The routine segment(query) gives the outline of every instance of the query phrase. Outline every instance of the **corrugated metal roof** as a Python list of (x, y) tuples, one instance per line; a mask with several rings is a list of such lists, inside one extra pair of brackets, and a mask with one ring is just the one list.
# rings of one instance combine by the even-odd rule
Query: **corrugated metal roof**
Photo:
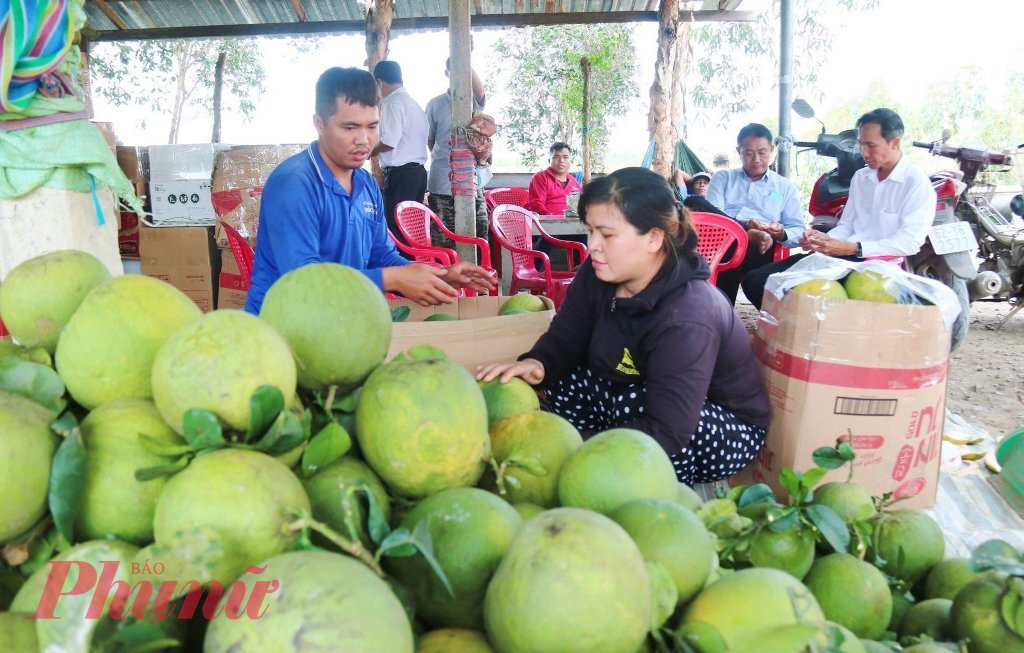
[[(90, 27), (98, 33), (96, 40), (112, 40), (128, 38), (160, 38), (325, 32), (363, 32), (365, 28), (365, 2), (361, 0), (87, 0), (85, 9)], [(475, 26), (496, 26), (656, 20), (659, 0), (469, 0)], [(395, 0), (392, 31), (446, 29), (450, 4), (445, 0)], [(705, 0), (697, 13), (711, 19), (718, 10), (733, 11), (741, 0)]]

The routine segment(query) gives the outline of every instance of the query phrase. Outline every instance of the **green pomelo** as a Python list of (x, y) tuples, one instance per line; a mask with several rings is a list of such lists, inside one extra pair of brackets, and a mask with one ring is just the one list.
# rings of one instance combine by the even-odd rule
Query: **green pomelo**
[[(365, 487), (372, 493), (385, 521), (391, 523), (391, 502), (386, 490), (379, 478), (366, 464), (354, 458), (346, 456), (320, 470), (311, 477), (301, 480), (310, 500), (314, 518), (325, 523), (332, 529), (350, 539), (360, 539), (366, 547), (371, 545), (366, 529), (365, 498), (356, 488)], [(348, 515), (356, 529), (356, 533), (350, 532)]]
[(497, 315), (501, 316), (510, 314), (510, 311), (517, 310), (533, 312), (543, 311), (547, 309), (541, 297), (527, 293), (518, 293), (503, 302)]
[[(280, 584), (278, 590), (265, 595), (260, 604), (265, 612), (259, 619), (243, 616), (234, 620), (225, 614), (211, 621), (205, 637), (203, 651), (207, 653), (280, 653), (286, 651), (329, 651), (333, 653), (413, 653), (414, 645), (412, 629), (403, 607), (387, 583), (358, 560), (335, 553), (319, 551), (288, 552), (260, 561), (260, 566), (266, 565), (266, 570), (258, 575), (247, 571), (241, 579), (247, 589), (242, 606), (248, 605), (256, 583), (275, 581)], [(225, 607), (227, 599), (223, 598), (218, 608)]]
[[(114, 540), (94, 540), (75, 545), (54, 558), (54, 560), (72, 562), (61, 592), (71, 593), (84, 570), (90, 568), (97, 580), (83, 594), (65, 594), (57, 599), (52, 613), (55, 619), (41, 618), (33, 621), (40, 651), (68, 652), (73, 651), (92, 651), (93, 640), (98, 632), (111, 626), (110, 608), (117, 594), (111, 589), (99, 612), (100, 618), (88, 618), (89, 607), (95, 596), (98, 580), (106, 568), (114, 569), (110, 579), (115, 590), (117, 581), (129, 582), (132, 562), (137, 551), (137, 547)], [(47, 563), (37, 570), (18, 591), (10, 607), (10, 612), (35, 614), (40, 605), (53, 565)], [(123, 612), (129, 612), (132, 606), (126, 606)]]
[(452, 315), (445, 313), (435, 313), (428, 316), (423, 320), (424, 322), (447, 321), (458, 321), (458, 318)]
[(51, 463), (57, 446), (56, 439), (50, 429), (50, 424), (54, 419), (54, 415), (40, 405), (25, 397), (0, 390), (0, 499), (0, 543), (7, 542), (31, 528), (47, 512), (47, 493)]
[(897, 303), (897, 296), (887, 288), (891, 283), (888, 278), (878, 272), (869, 270), (864, 272), (853, 271), (848, 274), (844, 281), (844, 285), (847, 296), (851, 299), (880, 303), (893, 304)]
[(914, 605), (909, 608), (902, 619), (898, 632), (900, 638), (920, 637), (924, 635), (935, 641), (943, 641), (949, 639), (952, 634), (951, 614), (952, 600), (946, 599), (927, 599)]
[(798, 623), (815, 624), (825, 621), (825, 617), (813, 594), (798, 580), (791, 575), (778, 570), (766, 568), (750, 568), (737, 571), (722, 578), (705, 589), (693, 599), (684, 613), (682, 624), (684, 628), (692, 624), (703, 624), (719, 634), (728, 647), (734, 646), (745, 638), (774, 627)]
[(285, 533), (284, 527), (290, 520), (287, 510), (310, 511), (310, 502), (300, 482), (285, 466), (265, 454), (242, 449), (222, 449), (196, 457), (183, 471), (174, 475), (167, 483), (157, 503), (154, 521), (154, 531), (157, 544), (172, 540), (176, 533), (207, 527), (214, 529), (223, 540), (226, 555), (214, 578), (225, 583), (237, 578), (248, 566), (289, 549), (295, 541), (295, 533)]
[(65, 327), (58, 343), (55, 356), (56, 368), (73, 398), (89, 410), (115, 399), (147, 399), (154, 396), (151, 374), (157, 352), (169, 337), (182, 327), (196, 320), (202, 314), (196, 304), (179, 290), (159, 279), (132, 274), (111, 279), (93, 289), (84, 299)]
[(925, 583), (923, 595), (925, 599), (943, 598), (952, 600), (961, 589), (971, 580), (981, 573), (974, 570), (972, 562), (969, 558), (951, 558), (942, 561), (935, 565), (929, 572)]
[(745, 638), (729, 649), (729, 653), (803, 653), (808, 650), (809, 645), (823, 632), (816, 625), (806, 624), (787, 624), (755, 633)]
[(357, 437), (364, 458), (390, 489), (398, 494), (410, 497), (424, 497), (447, 488), (472, 486), (478, 481), (490, 452), (490, 441), (487, 430), (486, 404), (474, 379), (464, 368), (445, 358), (410, 359), (406, 357), (397, 357), (373, 371), (359, 394), (356, 411)]
[[(511, 503), (527, 502), (550, 508), (558, 505), (558, 491), (559, 475), (565, 464), (583, 443), (578, 430), (564, 418), (549, 412), (535, 411), (511, 416), (491, 425), (490, 436), (492, 454), (500, 464), (514, 455), (520, 460), (533, 461), (540, 466), (530, 467), (509, 463), (504, 472), (504, 497)], [(480, 483), (481, 487), (494, 492), (499, 492), (494, 470), (488, 466)]]
[(384, 361), (391, 342), (391, 315), (382, 293), (364, 274), (352, 268), (333, 263), (314, 263), (288, 272), (275, 282), (267, 292), (259, 316), (284, 336), (294, 354), (300, 387), (319, 391), (334, 385), (343, 393), (359, 386), (373, 370)]
[(857, 636), (844, 626), (832, 622), (828, 622), (825, 628), (818, 636), (816, 640), (820, 646), (819, 650), (828, 650), (828, 646), (833, 646), (838, 645), (838, 650), (842, 653), (869, 653)]
[(941, 529), (934, 519), (924, 512), (913, 510), (897, 510), (883, 513), (873, 519), (873, 552), (885, 562), (879, 567), (889, 575), (912, 584), (916, 582), (927, 574), (931, 568), (943, 560), (945, 551), (945, 542)]
[(516, 503), (511, 505), (520, 516), (524, 523), (535, 516), (545, 511), (546, 507), (531, 503)]
[(477, 631), (461, 629), (441, 629), (427, 633), (419, 639), (416, 649), (416, 653), (496, 653), (486, 638), (485, 634)]
[(696, 512), (704, 503), (703, 498), (691, 487), (682, 482), (678, 482), (678, 493), (675, 502), (692, 511)]
[(814, 562), (804, 581), (817, 600), (827, 619), (847, 628), (858, 637), (875, 640), (884, 634), (892, 616), (892, 596), (885, 576), (875, 567), (849, 554), (837, 553), (820, 558)]
[(887, 645), (875, 640), (861, 639), (860, 642), (864, 648), (866, 653), (892, 653), (897, 649), (889, 647)]
[(9, 272), (0, 286), (0, 314), (8, 331), (17, 342), (26, 347), (42, 347), (53, 355), (62, 330), (88, 293), (97, 286), (111, 278), (110, 272), (97, 258), (87, 252), (74, 250), (63, 250), (48, 253), (20, 263)]
[(646, 560), (645, 563), (651, 590), (652, 620), (649, 628), (654, 631), (663, 626), (674, 613), (679, 600), (679, 594), (676, 584), (669, 571), (663, 564), (650, 560)]
[(678, 497), (678, 482), (673, 465), (667, 454), (653, 438), (637, 430), (618, 428), (599, 433), (585, 442), (562, 468), (558, 483), (558, 493), (561, 505), (585, 508), (608, 515), (623, 504), (636, 499), (662, 499), (672, 501)]
[(85, 539), (113, 538), (136, 544), (145, 544), (153, 540), (153, 518), (157, 501), (166, 483), (166, 475), (145, 481), (135, 480), (135, 470), (165, 465), (169, 462), (166, 457), (150, 452), (142, 443), (142, 436), (156, 445), (165, 447), (182, 446), (186, 444), (164, 421), (151, 400), (125, 399), (104, 404), (90, 412), (80, 425), (82, 437), (87, 453), (87, 476), (76, 518), (76, 532)]
[(220, 310), (206, 314), (174, 333), (158, 351), (152, 367), (152, 385), (155, 404), (167, 423), (181, 434), (183, 417), (187, 409), (198, 408), (212, 412), (228, 428), (245, 431), (250, 422), (250, 400), (255, 390), (264, 385), (274, 386), (281, 391), (286, 407), (293, 404), (296, 386), (296, 367), (287, 343), (269, 324), (245, 312), (234, 310)]
[(4, 653), (36, 653), (40, 650), (36, 634), (35, 621), (26, 618), (26, 614), (7, 612), (0, 612), (0, 640), (4, 645)]
[(900, 591), (892, 588), (891, 592), (893, 609), (892, 614), (887, 630), (897, 632), (904, 616), (909, 609), (914, 603), (914, 601), (909, 593), (905, 591)]
[[(955, 644), (942, 642), (922, 642), (913, 645), (906, 648), (902, 649), (903, 653), (959, 653), (961, 650), (959, 646)], [(967, 649), (973, 652), (974, 648), (969, 648)]]
[(624, 504), (611, 513), (610, 517), (627, 531), (646, 560), (660, 563), (669, 573), (678, 591), (678, 600), (680, 604), (687, 602), (703, 588), (711, 571), (715, 551), (713, 540), (701, 521), (694, 513), (671, 501), (644, 499)]
[(527, 314), (535, 312), (530, 310), (518, 308), (506, 309), (502, 314), (499, 315), (504, 316), (520, 314)]
[[(1013, 578), (1002, 572), (987, 571), (970, 581), (957, 595), (953, 602), (950, 614), (954, 638), (958, 640), (968, 639), (970, 653), (1004, 653), (1024, 651), (1024, 637), (1010, 628), (1003, 614), (1016, 602), (1016, 623), (1020, 624), (1020, 616), (1022, 612), (1020, 598), (1024, 583), (1019, 577)], [(1013, 592), (1017, 592), (1017, 601), (1011, 596)]]
[(633, 652), (641, 647), (651, 623), (651, 592), (644, 559), (627, 533), (607, 517), (580, 509), (556, 508), (539, 515), (524, 525), (501, 562), (487, 590), (484, 611), (487, 633), (496, 650), (506, 653), (536, 653), (542, 651), (586, 651), (590, 653)]
[(814, 562), (815, 556), (815, 535), (808, 529), (799, 526), (778, 532), (766, 527), (760, 528), (754, 536), (747, 554), (749, 561), (753, 566), (774, 568), (789, 573), (799, 579), (804, 579)]
[(537, 411), (540, 409), (539, 399), (534, 388), (518, 377), (514, 377), (506, 383), (502, 383), (499, 377), (488, 382), (478, 382), (487, 406), (489, 424), (493, 424), (512, 415)]
[(828, 279), (812, 279), (796, 285), (791, 290), (799, 293), (818, 296), (846, 299), (847, 294), (841, 282)]
[(847, 523), (868, 519), (877, 512), (871, 495), (864, 487), (854, 482), (828, 482), (814, 489), (813, 503), (830, 507)]
[(512, 506), (489, 492), (475, 488), (453, 488), (438, 492), (419, 503), (399, 524), (412, 533), (422, 521), (427, 520), (435, 557), (452, 587), (453, 595), (449, 593), (423, 556), (384, 558), (388, 572), (411, 590), (416, 600), (418, 619), (433, 627), (459, 627), (479, 630), (483, 628), (483, 601), (488, 583), (522, 525), (522, 520)]

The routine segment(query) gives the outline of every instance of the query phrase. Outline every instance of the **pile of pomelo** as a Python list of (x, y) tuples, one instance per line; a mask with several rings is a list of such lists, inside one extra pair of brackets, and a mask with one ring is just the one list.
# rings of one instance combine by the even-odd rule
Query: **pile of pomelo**
[(434, 347), (421, 345), (385, 363), (392, 319), (381, 293), (359, 272), (333, 264), (310, 265), (287, 274), (268, 292), (260, 318), (232, 310), (201, 314), (185, 296), (161, 281), (140, 277), (106, 278), (87, 257), (59, 253), (16, 267), (0, 287), (0, 309), (18, 343), (0, 348), (0, 647), (1, 651), (129, 651), (445, 653), (640, 652), (644, 651), (797, 653), (803, 651), (942, 651), (960, 642), (971, 653), (1024, 651), (1024, 562), (1021, 553), (998, 541), (982, 545), (971, 560), (945, 559), (942, 533), (927, 514), (882, 506), (854, 482), (821, 484), (823, 467), (793, 477), (792, 499), (780, 501), (763, 485), (740, 487), (707, 502), (677, 482), (672, 462), (652, 438), (638, 431), (615, 428), (584, 440), (568, 421), (540, 409), (537, 394), (523, 382), (481, 384)]

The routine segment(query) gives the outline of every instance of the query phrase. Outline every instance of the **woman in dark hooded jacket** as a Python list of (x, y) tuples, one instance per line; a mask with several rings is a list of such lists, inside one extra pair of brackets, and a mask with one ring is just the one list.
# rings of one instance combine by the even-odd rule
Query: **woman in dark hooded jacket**
[(654, 438), (670, 455), (680, 480), (690, 485), (727, 478), (750, 464), (763, 446), (770, 415), (769, 402), (757, 370), (749, 336), (725, 296), (707, 281), (709, 272), (706, 262), (696, 251), (697, 235), (686, 209), (677, 205), (668, 181), (643, 168), (626, 168), (588, 183), (579, 200), (579, 216), (587, 226), (589, 255), (580, 268), (548, 331), (518, 361), (479, 368), (477, 377), (483, 380), (520, 378), (544, 390), (548, 408), (571, 422), (585, 437), (612, 427), (639, 429)]

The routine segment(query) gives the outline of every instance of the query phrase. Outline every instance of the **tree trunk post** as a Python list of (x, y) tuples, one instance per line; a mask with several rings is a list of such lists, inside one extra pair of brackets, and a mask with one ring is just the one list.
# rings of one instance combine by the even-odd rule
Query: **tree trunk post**
[(211, 138), (211, 143), (217, 143), (221, 142), (222, 109), (222, 97), (224, 70), (226, 62), (227, 52), (223, 50), (218, 53), (218, 58), (215, 67), (215, 73), (213, 93), (213, 126)]
[(777, 166), (777, 173), (785, 177), (789, 177), (791, 141), (792, 137), (791, 128), (792, 72), (793, 66), (792, 43), (794, 23), (794, 14), (791, 0), (781, 0), (780, 48), (779, 109), (779, 124)]
[[(366, 61), (367, 69), (372, 73), (377, 63), (387, 59), (389, 51), (389, 39), (392, 22), (394, 0), (374, 0), (373, 6), (367, 8), (366, 17), (365, 47), (367, 55)], [(371, 173), (380, 185), (383, 189), (384, 176), (378, 157), (373, 157), (371, 161)]]
[[(451, 61), (450, 74), (450, 83), (453, 131), (467, 126), (472, 118), (470, 0), (452, 0), (449, 4), (449, 28)], [(476, 195), (458, 195), (453, 192), (455, 215), (455, 232), (476, 237)], [(477, 254), (476, 247), (466, 244), (458, 244), (456, 248), (460, 261), (468, 261), (476, 263)]]
[(654, 171), (667, 178), (671, 175), (676, 137), (675, 127), (672, 123), (672, 95), (674, 91), (673, 75), (675, 52), (679, 21), (678, 2), (674, 0), (661, 0), (659, 6), (659, 22), (658, 45), (654, 79), (650, 92), (651, 103), (649, 113), (649, 133), (656, 143), (652, 166)]
[(690, 60), (690, 44), (691, 26), (689, 22), (680, 24), (675, 45), (675, 51), (673, 65), (673, 87), (671, 109), (671, 121), (677, 131), (677, 138), (688, 139), (686, 101), (686, 81)]
[(591, 94), (591, 61), (584, 56), (580, 61), (583, 78), (583, 99), (582, 122), (582, 155), (583, 183), (589, 183), (591, 176), (591, 145), (590, 130), (592, 99)]

